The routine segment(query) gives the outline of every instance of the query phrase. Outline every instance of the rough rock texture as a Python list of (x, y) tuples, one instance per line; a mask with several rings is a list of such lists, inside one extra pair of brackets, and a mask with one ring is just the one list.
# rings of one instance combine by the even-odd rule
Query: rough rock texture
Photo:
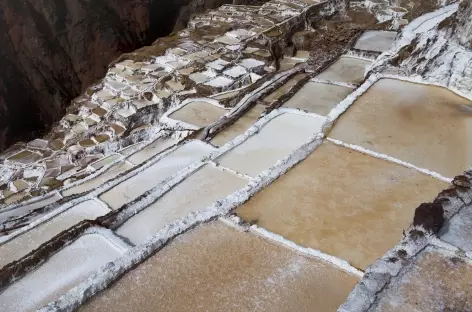
[(0, 150), (4, 149), (13, 142), (39, 136), (34, 132), (48, 129), (51, 124), (62, 117), (69, 102), (94, 81), (104, 75), (108, 64), (122, 53), (131, 51), (141, 46), (150, 44), (160, 36), (166, 35), (176, 27), (183, 27), (191, 14), (226, 3), (232, 3), (227, 0), (180, 0), (176, 1), (140, 0), (121, 1), (113, 0), (78, 1), (54, 0), (5, 0), (0, 2), (0, 103)]
[[(382, 71), (386, 65), (392, 65), (401, 68), (401, 74), (407, 76), (417, 76), (424, 81), (442, 85), (462, 94), (468, 97), (472, 97), (472, 25), (472, 0), (463, 0), (456, 11), (450, 17), (441, 18), (440, 14), (427, 20), (422, 24), (417, 25), (416, 29), (406, 27), (402, 35), (402, 39), (395, 49), (383, 55), (373, 67), (375, 71)], [(439, 18), (437, 27), (433, 27), (435, 18)], [(429, 30), (427, 24), (433, 25)], [(468, 106), (463, 109), (469, 111)]]
[(459, 41), (459, 43), (469, 49), (472, 49), (472, 1), (468, 0), (462, 1), (456, 14), (456, 15), (450, 18), (451, 22), (451, 29), (455, 38)]

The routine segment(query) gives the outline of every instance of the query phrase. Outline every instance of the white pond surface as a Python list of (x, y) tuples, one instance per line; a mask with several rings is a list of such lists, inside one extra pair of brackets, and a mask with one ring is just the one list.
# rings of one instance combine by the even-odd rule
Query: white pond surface
[(38, 201), (33, 202), (33, 203), (17, 207), (17, 208), (5, 211), (5, 212), (0, 213), (0, 222), (2, 222), (6, 220), (11, 217), (19, 216), (23, 215), (32, 210), (40, 208), (55, 202), (61, 198), (61, 196), (57, 194), (54, 194), (50, 196)]
[(322, 117), (285, 113), (274, 118), (257, 133), (233, 149), (221, 156), (217, 161), (220, 165), (251, 176), (255, 176), (267, 169), (278, 161), (286, 157), (293, 151), (301, 146), (311, 137), (320, 131), (324, 120)]
[(41, 224), (25, 233), (18, 236), (0, 246), (0, 267), (19, 259), (49, 240), (61, 232), (86, 219), (92, 220), (111, 211), (95, 201), (91, 200), (81, 203), (56, 216), (50, 220)]
[(97, 176), (90, 179), (82, 183), (65, 190), (62, 192), (63, 196), (67, 196), (80, 193), (89, 191), (94, 189), (102, 185), (108, 181), (116, 177), (120, 174), (132, 168), (133, 166), (126, 162), (120, 162), (107, 169), (102, 173)]
[(24, 312), (29, 311), (35, 311), (50, 302), (56, 300), (67, 291), (86, 279), (90, 274), (99, 269), (102, 265), (115, 259), (124, 253), (125, 249), (121, 246), (110, 241), (101, 235), (97, 234), (89, 234), (80, 237), (74, 242), (53, 256), (46, 262), (36, 270), (30, 273), (7, 288), (0, 295), (0, 311)]
[(151, 189), (174, 174), (196, 161), (209, 154), (213, 149), (210, 145), (197, 141), (192, 141), (183, 145), (151, 166), (143, 170), (134, 176), (122, 182), (100, 196), (100, 199), (106, 202), (111, 208), (116, 209), (129, 202), (135, 199), (147, 191)]
[(178, 140), (173, 138), (166, 137), (164, 138), (159, 138), (141, 150), (135, 153), (128, 158), (129, 161), (136, 165), (138, 165), (144, 162), (168, 148), (178, 143)]
[(137, 244), (142, 243), (163, 228), (166, 223), (174, 221), (185, 216), (190, 213), (204, 210), (217, 200), (224, 197), (245, 186), (247, 181), (231, 173), (214, 168), (210, 165), (206, 165), (186, 179), (144, 210), (133, 217), (123, 224), (117, 231), (118, 234), (129, 239), (132, 243)]

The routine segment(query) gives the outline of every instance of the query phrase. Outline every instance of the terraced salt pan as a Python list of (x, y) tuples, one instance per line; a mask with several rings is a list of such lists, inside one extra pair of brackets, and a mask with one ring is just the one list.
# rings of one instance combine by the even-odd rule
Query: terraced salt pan
[(242, 91), (239, 90), (235, 90), (237, 91), (230, 91), (218, 94), (217, 94), (211, 97), (217, 100), (223, 100), (235, 97), (237, 95)]
[(56, 300), (67, 291), (86, 279), (89, 274), (97, 270), (104, 264), (113, 260), (124, 253), (124, 246), (113, 242), (99, 234), (88, 234), (82, 236), (53, 256), (38, 268), (25, 276), (8, 287), (0, 293), (0, 311), (12, 311), (19, 312), (34, 311), (52, 301)]
[(301, 146), (311, 137), (315, 134), (321, 131), (321, 127), (324, 121), (322, 117), (304, 115), (288, 113), (283, 113), (270, 121), (256, 134), (250, 137), (245, 141), (217, 159), (217, 161), (220, 165), (251, 176), (255, 176), (276, 163), (277, 161), (286, 157), (294, 150)]
[(268, 104), (270, 104), (274, 101), (279, 99), (281, 97), (288, 93), (292, 87), (293, 87), (301, 80), (308, 75), (304, 73), (297, 75), (289, 80), (282, 86), (264, 98), (263, 101)]
[(369, 61), (351, 57), (342, 57), (316, 77), (316, 79), (323, 80), (341, 82), (355, 84), (360, 84), (364, 79), (365, 67), (373, 62)]
[(191, 213), (204, 210), (217, 200), (226, 196), (245, 186), (247, 181), (231, 173), (212, 167), (212, 165), (206, 165), (200, 169), (164, 195), (154, 203), (124, 223), (116, 232), (120, 235), (127, 238), (134, 244), (140, 244), (163, 228), (169, 222), (174, 221)]
[(278, 70), (286, 70), (292, 68), (297, 64), (303, 62), (303, 60), (295, 58), (288, 57), (284, 57), (284, 58), (280, 60), (280, 69)]
[(447, 177), (452, 177), (461, 173), (472, 165), (472, 120), (469, 107), (472, 102), (458, 96), (444, 88), (417, 84), (391, 79), (382, 79), (377, 82), (350, 107), (339, 119), (329, 135), (336, 139), (394, 157), (422, 168), (428, 169)]
[(216, 74), (212, 72), (208, 71), (204, 72), (199, 72), (190, 74), (189, 77), (192, 80), (197, 84), (206, 82), (207, 81), (216, 77)]
[(11, 162), (15, 163), (28, 164), (32, 163), (42, 158), (40, 154), (36, 152), (34, 152), (27, 150), (22, 150), (22, 151), (6, 159), (5, 163)]
[(93, 169), (98, 170), (118, 160), (121, 156), (120, 154), (112, 154), (112, 155), (105, 157), (91, 164), (90, 163), (90, 167), (95, 168)]
[(234, 79), (238, 78), (243, 75), (247, 73), (247, 70), (243, 67), (238, 65), (224, 71), (224, 74)]
[(224, 91), (224, 89), (228, 87), (234, 83), (234, 80), (226, 77), (224, 76), (217, 76), (217, 77), (205, 83), (205, 85), (207, 85), (216, 88), (217, 91)]
[(404, 167), (325, 142), (313, 152), (310, 156), (237, 209), (237, 214), (244, 219), (285, 237), (304, 247), (310, 247), (345, 260), (358, 268), (364, 269), (377, 258), (381, 256), (402, 238), (402, 232), (411, 222), (415, 208), (421, 203), (432, 200), (438, 192), (445, 188), (446, 184), (435, 179)]
[(101, 195), (100, 199), (106, 202), (111, 208), (116, 209), (129, 202), (135, 199), (147, 191), (151, 189), (171, 176), (209, 153), (214, 149), (210, 146), (198, 141), (191, 141), (179, 147), (174, 151), (158, 161), (154, 164), (126, 180), (117, 185)]
[(96, 188), (102, 185), (106, 182), (114, 178), (120, 174), (134, 167), (128, 163), (124, 162), (119, 162), (109, 168), (104, 172), (97, 176), (81, 184), (77, 185), (65, 190), (62, 192), (63, 196), (67, 196), (80, 193), (87, 192)]
[(120, 279), (112, 288), (98, 295), (81, 308), (80, 312), (107, 311), (139, 311), (143, 312), (166, 311), (268, 311), (272, 312), (285, 311), (317, 311), (321, 312), (334, 311), (346, 298), (350, 290), (357, 283), (357, 278), (313, 258), (309, 258), (281, 245), (276, 244), (250, 233), (241, 232), (216, 221), (196, 228), (178, 237), (166, 247)]
[(440, 251), (433, 248), (428, 248), (419, 254), (419, 259), (413, 264), (404, 269), (405, 273), (394, 279), (394, 280), (376, 305), (371, 311), (394, 312), (420, 312), (461, 311), (469, 311), (472, 306), (472, 285), (470, 282), (472, 279), (472, 270), (471, 261), (466, 259), (457, 257), (455, 254)]
[(217, 134), (211, 141), (211, 143), (217, 146), (221, 146), (230, 141), (239, 135), (243, 134), (246, 131), (254, 124), (264, 111), (265, 111), (266, 107), (262, 105), (256, 105), (247, 112), (242, 116), (234, 123), (227, 128)]
[(226, 61), (221, 59), (217, 59), (214, 61), (210, 62), (206, 64), (206, 66), (214, 69), (215, 70), (219, 71), (224, 70), (222, 69), (230, 63)]
[(55, 202), (61, 198), (62, 197), (58, 194), (54, 194), (44, 199), (28, 204), (9, 210), (0, 213), (0, 223), (6, 220), (11, 217), (17, 217), (25, 214), (35, 209), (41, 208), (45, 206)]
[(388, 51), (391, 47), (394, 41), (397, 34), (396, 32), (388, 31), (368, 31), (363, 33), (356, 43), (354, 47), (355, 49), (371, 51), (379, 52), (383, 52)]
[(178, 110), (169, 115), (169, 118), (182, 121), (194, 125), (198, 127), (204, 127), (214, 122), (227, 112), (227, 110), (204, 101), (195, 101), (189, 103)]
[(323, 116), (327, 116), (331, 110), (333, 108), (344, 99), (348, 95), (353, 92), (353, 89), (346, 87), (335, 85), (312, 82), (308, 82), (292, 97), (288, 101), (284, 103), (285, 107), (295, 108), (322, 115)]
[(136, 165), (138, 165), (144, 162), (168, 148), (178, 143), (177, 139), (166, 137), (162, 137), (157, 139), (141, 150), (135, 153), (128, 158), (129, 161)]
[(0, 246), (0, 267), (19, 259), (49, 240), (61, 232), (82, 221), (87, 219), (92, 220), (109, 212), (109, 210), (93, 200), (89, 200), (81, 203), (56, 216), (50, 220), (41, 224), (27, 232), (20, 235)]
[(260, 67), (265, 65), (265, 63), (261, 61), (255, 59), (249, 58), (245, 59), (243, 59), (239, 64), (249, 70)]
[(215, 42), (219, 42), (230, 45), (238, 44), (240, 41), (240, 40), (234, 37), (226, 35), (219, 37), (215, 39)]

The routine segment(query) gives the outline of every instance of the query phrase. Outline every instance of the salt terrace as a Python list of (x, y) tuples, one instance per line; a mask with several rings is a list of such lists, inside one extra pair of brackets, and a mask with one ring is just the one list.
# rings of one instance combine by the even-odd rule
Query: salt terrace
[[(334, 1), (271, 0), (260, 6), (226, 5), (193, 18), (187, 28), (122, 57), (111, 65), (105, 78), (74, 101), (65, 116), (46, 136), (27, 143), (18, 143), (0, 155), (1, 188), (0, 197), (0, 311), (292, 311), (444, 311), (468, 311), (472, 305), (471, 176), (468, 170), (472, 161), (472, 119), (462, 110), (472, 102), (444, 87), (431, 85), (414, 77), (397, 75), (392, 67), (367, 75), (380, 54), (394, 47), (406, 35), (392, 30), (411, 22), (410, 31), (421, 32), (407, 16), (408, 9), (375, 0), (351, 4), (350, 12), (371, 16), (374, 22), (357, 23), (344, 14), (345, 3)], [(318, 36), (328, 36), (339, 36), (321, 51), (309, 41)], [(450, 6), (440, 14), (452, 13), (458, 6)]]

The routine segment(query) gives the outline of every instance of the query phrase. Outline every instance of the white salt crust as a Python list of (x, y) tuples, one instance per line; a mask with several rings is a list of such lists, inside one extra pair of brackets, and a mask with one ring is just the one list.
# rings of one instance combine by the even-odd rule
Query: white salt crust
[[(0, 244), (9, 240), (39, 224), (50, 219), (51, 218), (79, 203), (88, 200), (95, 200), (99, 201), (109, 209), (112, 209), (96, 197), (107, 191), (113, 187), (146, 169), (150, 167), (165, 157), (173, 152), (182, 145), (176, 145), (161, 153), (157, 154), (139, 166), (137, 166), (132, 170), (103, 184), (82, 196), (71, 200), (41, 217), (28, 225), (20, 229), (0, 238)], [(193, 144), (198, 144), (211, 149), (215, 149), (210, 145), (200, 141), (189, 141)], [(168, 179), (162, 182), (165, 183)], [(109, 166), (106, 166), (107, 169)]]
[[(185, 106), (193, 102), (206, 102), (220, 108), (227, 109), (216, 100), (211, 98), (192, 98), (184, 100), (180, 105), (168, 110), (160, 119), (159, 122), (164, 125), (168, 128), (175, 130), (197, 130), (201, 128), (195, 125), (182, 121), (170, 118), (169, 116), (177, 111), (181, 109)], [(222, 116), (228, 116), (229, 112), (228, 113)]]

